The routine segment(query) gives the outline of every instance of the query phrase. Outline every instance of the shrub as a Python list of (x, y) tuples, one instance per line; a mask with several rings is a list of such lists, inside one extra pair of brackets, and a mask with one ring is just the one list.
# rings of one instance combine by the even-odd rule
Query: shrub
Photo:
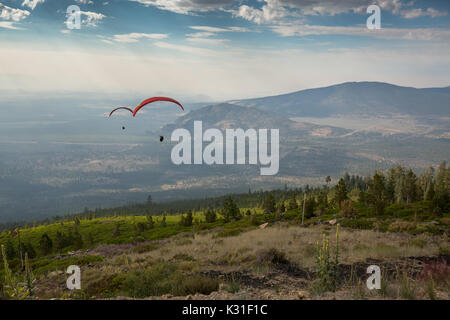
[(180, 253), (175, 255), (174, 255), (173, 259), (177, 260), (188, 261), (194, 261), (195, 259), (191, 256), (185, 253)]
[(152, 229), (153, 228), (155, 223), (154, 222), (153, 217), (150, 215), (148, 215), (147, 218), (147, 224), (149, 229)]
[(83, 291), (85, 298), (88, 298), (94, 296), (110, 297), (115, 295), (120, 289), (125, 278), (125, 275), (119, 275), (115, 274), (111, 275), (96, 277), (93, 280), (84, 282)]
[(393, 232), (402, 232), (411, 231), (417, 228), (415, 227), (417, 226), (415, 222), (401, 221), (395, 221), (390, 224), (388, 228), (388, 231)]
[(353, 207), (352, 202), (353, 201), (347, 200), (346, 200), (342, 202), (341, 208), (341, 212), (340, 212), (344, 217), (348, 218), (352, 218), (356, 216), (357, 214), (357, 209)]
[(208, 223), (212, 223), (216, 221), (217, 217), (217, 215), (215, 211), (209, 209), (209, 210), (206, 211), (204, 215), (205, 215), (205, 221)]
[(152, 243), (149, 244), (140, 244), (135, 247), (134, 247), (133, 251), (136, 253), (142, 253), (152, 251), (158, 248)]
[[(3, 259), (3, 264), (5, 276), (5, 283), (3, 286), (3, 291), (7, 297), (14, 299), (19, 299), (19, 300), (27, 298), (30, 294), (30, 290), (27, 286), (27, 282), (21, 281), (17, 276), (13, 274), (9, 267), (6, 254), (4, 245), (1, 245), (1, 252)], [(28, 257), (27, 260), (27, 266), (28, 264)]]
[(365, 230), (372, 229), (374, 224), (374, 222), (367, 219), (361, 218), (357, 218), (359, 219), (344, 219), (341, 223), (343, 227), (348, 227), (348, 228)]
[(316, 204), (315, 200), (312, 196), (311, 198), (305, 200), (305, 206), (304, 204), (305, 211), (304, 215), (305, 219), (306, 219), (310, 218), (314, 216), (314, 211)]
[(431, 279), (440, 283), (445, 284), (449, 283), (450, 281), (450, 268), (447, 264), (445, 260), (440, 261), (433, 262), (427, 263), (425, 263), (424, 266), (422, 273), (422, 277), (426, 279)]
[(339, 223), (336, 230), (336, 244), (333, 261), (331, 257), (331, 252), (329, 244), (329, 239), (326, 238), (325, 234), (323, 234), (322, 245), (317, 241), (317, 255), (316, 259), (317, 269), (317, 278), (315, 282), (317, 292), (334, 291), (336, 290), (339, 278), (339, 272), (338, 268), (339, 262)]
[(236, 236), (243, 232), (242, 231), (241, 229), (227, 229), (229, 230), (224, 230), (218, 233), (214, 236), (214, 238), (227, 237)]
[(258, 264), (271, 264), (275, 265), (280, 264), (288, 264), (289, 262), (286, 257), (285, 253), (275, 248), (269, 248), (271, 249), (266, 249), (262, 250), (257, 253), (256, 262)]
[(148, 268), (134, 271), (128, 274), (124, 280), (122, 290), (126, 292), (129, 296), (140, 298), (152, 296), (160, 296), (166, 294), (172, 294), (178, 296), (197, 293), (208, 294), (218, 289), (219, 284), (217, 280), (199, 275), (183, 275), (178, 269), (176, 265), (165, 262), (160, 262)]
[(198, 293), (207, 295), (214, 291), (217, 291), (219, 287), (219, 283), (218, 280), (198, 275), (193, 276), (188, 276), (183, 278), (180, 286), (173, 291), (173, 295), (183, 295), (194, 294)]
[(115, 238), (119, 237), (121, 232), (120, 227), (120, 223), (116, 223), (114, 229), (112, 236), (114, 238)]
[(411, 279), (407, 277), (406, 273), (402, 276), (399, 292), (400, 297), (404, 299), (410, 300), (414, 300), (416, 296), (416, 288), (413, 283)]
[(39, 242), (39, 248), (43, 256), (50, 254), (52, 252), (53, 244), (52, 240), (50, 238), (47, 234), (48, 233), (44, 233), (41, 237), (40, 241)]
[(180, 225), (183, 226), (187, 227), (192, 226), (193, 220), (193, 216), (192, 211), (188, 211), (186, 215), (187, 216), (181, 215)]
[(147, 225), (145, 223), (141, 222), (140, 222), (138, 223), (137, 224), (137, 232), (138, 234), (142, 234), (147, 228)]
[(413, 246), (420, 247), (418, 248), (423, 248), (425, 247), (427, 243), (426, 239), (422, 238), (415, 238), (411, 240), (410, 243)]
[(227, 292), (232, 293), (232, 294), (236, 293), (240, 290), (241, 286), (240, 281), (236, 279), (235, 280), (235, 275), (233, 272), (231, 276), (231, 281), (229, 281), (227, 286), (226, 288)]
[(251, 225), (256, 226), (260, 225), (261, 224), (259, 219), (258, 219), (257, 215), (252, 215), (250, 219), (250, 221)]

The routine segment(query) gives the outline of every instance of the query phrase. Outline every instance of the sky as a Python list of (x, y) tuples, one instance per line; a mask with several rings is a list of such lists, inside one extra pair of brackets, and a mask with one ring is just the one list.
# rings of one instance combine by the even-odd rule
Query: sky
[[(441, 87), (450, 85), (450, 0), (343, 0), (339, 1), (331, 0), (130, 0), (0, 0), (0, 94), (18, 93), (51, 94), (59, 92), (113, 94), (141, 93), (147, 95), (165, 94), (200, 101), (215, 101), (265, 96), (330, 85), (350, 81), (379, 81), (414, 87)], [(369, 30), (366, 25), (368, 5), (377, 4), (381, 10), (381, 30)], [(68, 29), (67, 9), (71, 4), (80, 7), (81, 29)]]

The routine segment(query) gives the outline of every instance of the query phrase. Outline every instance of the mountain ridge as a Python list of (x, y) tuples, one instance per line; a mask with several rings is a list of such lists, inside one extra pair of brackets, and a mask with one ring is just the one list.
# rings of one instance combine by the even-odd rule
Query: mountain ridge
[(347, 82), (331, 86), (302, 90), (284, 94), (257, 98), (227, 101), (231, 103), (249, 107), (253, 107), (274, 113), (284, 113), (290, 117), (313, 116), (317, 117), (344, 116), (348, 115), (357, 116), (383, 116), (395, 114), (402, 114), (416, 116), (427, 115), (450, 116), (450, 86), (438, 88), (423, 88), (405, 87), (382, 82)]

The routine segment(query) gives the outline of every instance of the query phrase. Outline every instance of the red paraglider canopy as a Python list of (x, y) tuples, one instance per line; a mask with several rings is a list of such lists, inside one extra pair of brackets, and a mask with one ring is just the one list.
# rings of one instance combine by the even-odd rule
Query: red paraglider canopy
[(159, 101), (166, 101), (174, 103), (180, 106), (183, 111), (184, 111), (184, 107), (177, 101), (171, 98), (165, 97), (154, 97), (147, 99), (142, 102), (134, 109), (133, 114), (133, 118), (141, 108), (148, 104)]
[(115, 111), (120, 110), (127, 110), (131, 112), (132, 114), (133, 112), (134, 111), (130, 108), (126, 107), (119, 107), (115, 109), (110, 112), (109, 117), (111, 117), (111, 116)]

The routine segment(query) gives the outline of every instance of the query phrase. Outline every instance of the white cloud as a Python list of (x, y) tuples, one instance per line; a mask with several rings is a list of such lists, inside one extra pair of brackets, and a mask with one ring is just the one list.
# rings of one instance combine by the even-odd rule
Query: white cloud
[(237, 11), (232, 11), (234, 16), (240, 17), (249, 21), (252, 21), (258, 24), (267, 23), (271, 23), (275, 22), (280, 21), (289, 16), (296, 15), (294, 12), (290, 11), (278, 0), (265, 0), (266, 4), (261, 7), (263, 8), (258, 9), (245, 5), (240, 6)]
[(82, 17), (82, 24), (83, 24), (94, 27), (98, 25), (96, 24), (101, 20), (105, 18), (106, 18), (106, 16), (100, 13), (93, 12), (87, 11), (80, 11), (81, 17), (85, 16), (84, 20)]
[(205, 38), (196, 36), (193, 37), (188, 37), (186, 40), (193, 43), (211, 45), (217, 45), (222, 44), (230, 40), (226, 39), (209, 38)]
[(359, 13), (364, 13), (369, 5), (376, 4), (383, 10), (389, 11), (393, 13), (398, 13), (403, 4), (401, 0), (338, 0), (340, 1), (332, 0), (273, 0), (280, 5), (291, 8), (300, 9), (304, 15), (333, 15), (352, 12)]
[(189, 37), (202, 38), (211, 37), (216, 35), (216, 33), (212, 32), (195, 32), (197, 33), (191, 33), (186, 35)]
[(132, 43), (139, 42), (140, 38), (141, 39), (160, 40), (165, 39), (169, 36), (166, 34), (156, 34), (150, 33), (152, 34), (144, 33), (130, 33), (128, 34), (120, 34), (114, 35), (114, 41), (124, 43)]
[(111, 41), (106, 39), (101, 39), (100, 41), (107, 44), (111, 45), (115, 43)]
[(424, 16), (429, 16), (433, 18), (441, 16), (445, 16), (449, 13), (439, 11), (433, 8), (429, 8), (426, 10), (420, 9), (422, 8), (416, 8), (418, 9), (413, 9), (402, 11), (401, 14), (404, 18), (411, 19)]
[(320, 35), (343, 35), (366, 36), (384, 39), (424, 40), (427, 41), (432, 40), (436, 41), (443, 40), (450, 40), (450, 30), (446, 29), (426, 28), (403, 29), (399, 28), (383, 28), (379, 30), (368, 30), (365, 26), (355, 27), (329, 26), (305, 25), (298, 24), (296, 25), (279, 25), (271, 26), (271, 28), (274, 32), (283, 36), (297, 36)]
[(224, 28), (220, 27), (204, 26), (191, 26), (188, 28), (195, 30), (213, 33), (226, 32), (246, 32), (249, 30), (248, 29), (240, 27), (228, 27)]
[(225, 43), (230, 40), (225, 39), (211, 38), (220, 33), (233, 32), (247, 32), (248, 29), (240, 27), (225, 27), (227, 28), (208, 26), (190, 26), (189, 28), (200, 32), (186, 34), (186, 40), (192, 43), (212, 45), (216, 45)]
[(162, 10), (165, 10), (181, 14), (189, 14), (193, 12), (204, 12), (221, 9), (232, 4), (235, 0), (129, 0), (131, 1), (138, 2), (144, 5), (149, 6), (154, 6)]
[(221, 32), (225, 32), (229, 30), (225, 28), (224, 28), (208, 26), (190, 26), (191, 29), (201, 31), (213, 33)]
[(44, 3), (46, 1), (44, 0), (24, 0), (22, 4), (22, 6), (26, 6), (30, 8), (32, 10), (34, 10), (36, 6), (40, 3)]
[(216, 51), (208, 49), (189, 46), (182, 45), (160, 41), (155, 43), (156, 46), (160, 48), (173, 50), (185, 53), (193, 54), (201, 56), (214, 56), (216, 53)]
[(20, 21), (26, 18), (30, 15), (30, 12), (26, 10), (17, 9), (9, 7), (0, 3), (0, 18), (7, 20), (12, 20), (16, 22)]
[(382, 11), (388, 11), (393, 14), (400, 15), (405, 18), (414, 18), (422, 16), (427, 16), (434, 17), (447, 15), (447, 12), (441, 12), (433, 8), (424, 9), (411, 9), (413, 2), (406, 3), (399, 0), (306, 0), (259, 0), (265, 4), (260, 9), (246, 5), (242, 5), (236, 10), (230, 10), (235, 17), (240, 17), (258, 24), (267, 23), (276, 23), (284, 20), (289, 17), (298, 17), (302, 15), (334, 15), (346, 13), (356, 13), (365, 14), (366, 10), (369, 5), (376, 4), (380, 7)]
[(93, 4), (95, 3), (91, 0), (74, 0), (78, 3), (83, 4)]
[(0, 28), (8, 29), (13, 30), (21, 30), (21, 28), (19, 28), (15, 26), (14, 26), (13, 22), (9, 21), (0, 21)]
[[(96, 27), (99, 21), (103, 20), (103, 19), (107, 17), (104, 14), (100, 13), (93, 12), (89, 11), (80, 11), (81, 23), (81, 24), (92, 27)], [(67, 24), (69, 22), (67, 21), (63, 22)]]

